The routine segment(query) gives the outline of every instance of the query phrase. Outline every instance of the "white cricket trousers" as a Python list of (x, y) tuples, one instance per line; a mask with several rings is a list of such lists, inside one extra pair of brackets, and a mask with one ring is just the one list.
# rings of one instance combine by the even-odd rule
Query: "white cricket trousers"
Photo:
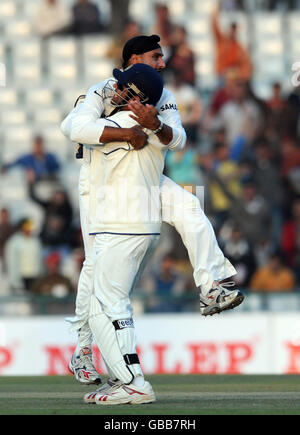
[(201, 288), (201, 293), (206, 294), (210, 290), (214, 281), (220, 281), (235, 275), (236, 271), (232, 264), (224, 256), (217, 242), (213, 228), (210, 222), (206, 216), (197, 197), (183, 188), (167, 177), (163, 175), (160, 190), (161, 197), (162, 217), (163, 221), (175, 227), (176, 231), (180, 234), (182, 240), (188, 252), (190, 262), (194, 270), (193, 275), (196, 286)]
[[(162, 220), (174, 227), (180, 235), (188, 253), (190, 261), (194, 270), (193, 276), (197, 287), (201, 286), (202, 293), (206, 294), (214, 280), (219, 281), (230, 277), (236, 274), (236, 270), (224, 256), (217, 242), (213, 228), (201, 207), (199, 198), (183, 189), (168, 177), (162, 176), (161, 193)], [(88, 324), (90, 297), (94, 290), (93, 279), (94, 249), (94, 236), (89, 235), (88, 217), (89, 213), (89, 190), (84, 179), (84, 173), (81, 168), (81, 179), (79, 183), (79, 200), (80, 216), (85, 255), (85, 259), (79, 279), (76, 301), (75, 317), (66, 319), (72, 324), (71, 331), (80, 331), (79, 335), (80, 347), (91, 344), (91, 333)]]
[(94, 242), (95, 261), (94, 266), (94, 294), (99, 301), (103, 311), (112, 322), (116, 320), (132, 318), (133, 312), (130, 300), (130, 294), (140, 276), (144, 269), (146, 264), (157, 245), (159, 239), (159, 235), (140, 235), (96, 234)]
[[(141, 274), (147, 262), (154, 251), (159, 240), (159, 235), (144, 235), (108, 234), (104, 233), (95, 235), (94, 246), (94, 292), (90, 306), (89, 325), (102, 356), (110, 376), (129, 382), (132, 375), (143, 377), (142, 370), (136, 355), (137, 338), (133, 318), (133, 311), (130, 301), (130, 294)], [(131, 376), (126, 367), (123, 357), (135, 359), (127, 362), (130, 366)]]

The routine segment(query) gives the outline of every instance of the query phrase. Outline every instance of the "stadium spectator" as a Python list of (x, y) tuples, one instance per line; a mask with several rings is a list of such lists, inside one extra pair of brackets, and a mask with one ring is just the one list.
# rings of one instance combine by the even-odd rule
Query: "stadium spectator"
[(72, 19), (70, 10), (65, 4), (62, 0), (42, 0), (39, 5), (35, 19), (34, 26), (37, 34), (42, 37), (45, 38), (57, 35), (61, 35), (69, 33), (71, 23)]
[(102, 33), (105, 29), (104, 25), (101, 20), (101, 14), (98, 6), (94, 3), (88, 0), (77, 0), (72, 9), (72, 22), (71, 31), (75, 36), (79, 36), (87, 34), (96, 33)]
[(240, 199), (241, 203), (240, 202), (241, 207), (233, 207), (230, 213), (239, 219), (239, 224), (243, 230), (244, 234), (254, 248), (261, 240), (270, 235), (271, 228), (270, 223), (271, 219), (270, 210), (268, 204), (263, 197), (260, 192), (257, 185), (254, 180), (249, 179), (242, 184), (242, 194)]
[(170, 12), (169, 8), (166, 4), (158, 3), (154, 5), (154, 16), (155, 14), (154, 22), (154, 26), (151, 31), (151, 33), (160, 35), (161, 41), (161, 45), (163, 49), (164, 53), (164, 57), (165, 63), (168, 59), (170, 54), (170, 48), (172, 44), (172, 33), (174, 24), (170, 16)]
[(196, 82), (195, 59), (195, 55), (189, 44), (187, 36), (187, 32), (185, 27), (180, 25), (174, 25), (171, 37), (170, 54), (166, 62), (166, 72), (176, 72), (181, 78), (182, 82), (186, 83), (192, 86), (195, 86)]
[(247, 83), (242, 79), (239, 78), (231, 82), (230, 91), (230, 100), (223, 104), (216, 117), (212, 121), (211, 127), (217, 129), (224, 128), (226, 132), (226, 141), (229, 147), (233, 147), (240, 143), (238, 146), (242, 146), (254, 140), (260, 134), (264, 124), (262, 122), (262, 113), (260, 107), (248, 93)]
[(132, 38), (141, 34), (141, 28), (139, 24), (134, 20), (130, 20), (126, 23), (125, 28), (121, 36), (120, 35), (114, 36), (112, 41), (107, 50), (106, 55), (109, 59), (113, 60), (116, 67), (120, 68), (122, 67), (121, 62), (122, 57), (122, 53), (125, 42)]
[(234, 69), (228, 69), (225, 74), (224, 79), (224, 83), (213, 92), (209, 100), (208, 105), (208, 112), (209, 120), (217, 115), (224, 104), (228, 102), (232, 98), (231, 94), (231, 85), (234, 85), (234, 81), (239, 77), (238, 72)]
[(251, 280), (250, 285), (250, 289), (256, 292), (260, 291), (267, 292), (272, 292), (291, 291), (295, 290), (295, 279), (292, 270), (284, 264), (281, 253), (275, 253), (271, 255), (268, 263), (264, 266), (260, 267), (254, 274)]
[(289, 112), (288, 120), (287, 135), (289, 135), (293, 137), (297, 137), (299, 134), (299, 130), (298, 125), (299, 127), (300, 105), (300, 86), (296, 86), (298, 87), (293, 87), (287, 96), (287, 100)]
[(280, 174), (284, 180), (288, 175), (291, 170), (292, 169), (300, 165), (300, 148), (297, 142), (296, 138), (286, 136), (288, 137), (283, 138), (280, 147)]
[(256, 259), (257, 267), (263, 266), (268, 262), (270, 257), (274, 251), (274, 244), (270, 239), (268, 236), (263, 236), (259, 242), (255, 245), (254, 250), (255, 257)]
[(3, 207), (0, 211), (0, 259), (2, 262), (2, 270), (5, 271), (6, 269), (4, 259), (4, 252), (5, 246), (8, 240), (16, 230), (15, 225), (13, 225), (10, 219), (10, 214), (8, 209)]
[(50, 295), (56, 297), (64, 297), (74, 292), (74, 288), (69, 278), (66, 277), (60, 272), (61, 260), (59, 253), (53, 252), (46, 257), (45, 262), (45, 273), (37, 277), (31, 284), (30, 291), (36, 294), (45, 295)]
[(193, 193), (195, 193), (194, 187), (203, 185), (202, 175), (198, 163), (198, 159), (199, 153), (195, 145), (188, 141), (184, 149), (176, 152), (169, 153), (167, 154), (165, 167), (169, 177), (177, 183), (184, 187), (190, 186)]
[(181, 74), (178, 71), (174, 71), (173, 77), (168, 84), (168, 89), (170, 89), (174, 96), (177, 104), (177, 108), (180, 113), (182, 124), (185, 130), (187, 135), (187, 139), (193, 143), (196, 143), (198, 139), (198, 135), (199, 125), (203, 109), (200, 96), (194, 86), (192, 86), (182, 80)]
[(296, 198), (293, 203), (291, 208), (292, 212), (288, 219), (284, 222), (282, 232), (281, 243), (281, 247), (286, 257), (287, 263), (294, 270), (298, 284), (300, 284), (300, 198)]
[(18, 229), (10, 238), (7, 242), (4, 252), (9, 284), (12, 291), (17, 292), (24, 290), (30, 290), (30, 287), (33, 281), (42, 271), (42, 265), (41, 261), (42, 255), (42, 247), (39, 238), (33, 233), (34, 225), (33, 221), (31, 219), (25, 218), (18, 224)]
[(285, 215), (288, 216), (291, 208), (291, 205), (300, 193), (299, 186), (299, 181), (297, 181), (297, 177), (299, 180), (299, 175), (300, 161), (300, 150), (297, 137), (284, 137), (279, 143), (279, 173), (284, 192), (283, 204), (282, 205), (282, 210)]
[(206, 166), (205, 171), (208, 182), (212, 183), (212, 182), (216, 183), (229, 202), (225, 216), (223, 216), (223, 223), (225, 223), (226, 216), (236, 222), (254, 250), (260, 242), (266, 238), (269, 239), (271, 230), (271, 217), (268, 204), (260, 193), (256, 184), (252, 178), (244, 179), (240, 185), (241, 187), (241, 193), (237, 196), (232, 193), (226, 184), (225, 180), (215, 171), (208, 170), (210, 169)]
[(36, 136), (33, 142), (32, 152), (18, 157), (16, 161), (2, 166), (2, 171), (4, 172), (11, 169), (15, 167), (19, 167), (23, 168), (26, 172), (30, 172), (35, 179), (35, 181), (47, 180), (51, 180), (55, 179), (61, 167), (60, 163), (54, 153), (47, 152), (44, 148), (44, 139), (40, 136)]
[(288, 134), (290, 130), (291, 124), (290, 126), (291, 109), (286, 98), (284, 96), (282, 92), (282, 85), (278, 82), (274, 82), (272, 85), (272, 93), (271, 97), (267, 100), (266, 104), (268, 109), (267, 118), (268, 127), (275, 133), (277, 137), (281, 137)]
[(248, 241), (243, 234), (239, 227), (234, 225), (231, 229), (229, 236), (226, 241), (222, 245), (222, 249), (226, 256), (233, 265), (237, 271), (237, 273), (232, 279), (238, 286), (243, 287), (247, 287), (251, 278), (253, 274), (256, 269), (256, 259), (253, 251)]
[(125, 25), (130, 20), (129, 14), (129, 10), (130, 0), (109, 0), (110, 8), (110, 15), (109, 32), (112, 36), (116, 38), (124, 32)]
[(276, 150), (265, 138), (261, 138), (255, 143), (253, 159), (253, 173), (252, 171), (253, 178), (261, 194), (269, 205), (271, 212), (271, 239), (274, 248), (278, 248), (280, 244), (280, 237), (282, 226), (283, 213), (282, 209), (284, 194), (283, 186), (279, 174), (279, 169), (278, 158)]
[(208, 189), (210, 197), (210, 202), (214, 219), (214, 223), (217, 233), (225, 222), (230, 216), (231, 201), (224, 192), (223, 189), (215, 179), (216, 176), (235, 199), (239, 198), (241, 194), (241, 187), (239, 177), (239, 168), (237, 163), (231, 159), (229, 154), (230, 150), (225, 141), (223, 129), (216, 132), (215, 141), (213, 149), (209, 156), (202, 158), (201, 164), (205, 171), (207, 178), (206, 186)]
[(29, 178), (28, 181), (29, 191), (29, 195), (31, 199), (40, 205), (44, 212), (44, 219), (39, 237), (43, 245), (43, 257), (54, 251), (58, 251), (63, 258), (69, 254), (73, 242), (72, 233), (72, 228), (73, 210), (67, 194), (63, 188), (57, 189), (49, 200), (44, 200), (38, 197), (35, 192), (35, 185), (33, 180)]
[(176, 267), (176, 260), (173, 255), (168, 254), (162, 259), (160, 271), (154, 271), (143, 281), (145, 290), (148, 295), (146, 308), (146, 312), (174, 312), (183, 311), (184, 304), (180, 300), (176, 301), (176, 299), (184, 294), (186, 283), (182, 275), (178, 271)]
[(235, 22), (231, 22), (229, 33), (224, 33), (221, 29), (219, 23), (219, 19), (220, 5), (212, 15), (211, 22), (213, 32), (215, 40), (216, 62), (216, 72), (222, 82), (228, 69), (234, 68), (238, 70), (240, 75), (244, 80), (249, 81), (252, 74), (252, 66), (249, 54), (246, 49), (242, 46), (238, 40), (238, 24)]

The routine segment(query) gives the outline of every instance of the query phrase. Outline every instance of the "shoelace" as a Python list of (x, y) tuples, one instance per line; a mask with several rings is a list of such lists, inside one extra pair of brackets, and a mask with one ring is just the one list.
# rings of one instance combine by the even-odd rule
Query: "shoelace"
[(101, 386), (97, 391), (98, 391), (102, 393), (103, 391), (103, 394), (107, 394), (115, 390), (116, 389), (118, 389), (122, 384), (121, 382), (117, 381), (118, 382), (113, 385), (110, 385), (109, 382), (107, 382), (109, 386), (109, 387), (104, 390), (106, 391), (101, 390)]
[(218, 289), (222, 290), (221, 295), (222, 293), (225, 294), (223, 293), (227, 294), (225, 293), (231, 290), (228, 290), (229, 287), (233, 287), (237, 284), (235, 282), (231, 281), (227, 282), (226, 282), (222, 284), (220, 283), (216, 285), (214, 289)]
[(84, 355), (80, 356), (80, 364), (85, 366), (86, 368), (86, 370), (94, 371), (95, 369), (95, 367), (94, 367), (91, 354), (86, 354), (88, 355)]
[[(230, 290), (228, 290), (229, 287), (233, 287), (237, 284), (235, 282), (231, 281), (221, 284), (221, 282), (211, 289), (209, 293), (217, 290), (221, 293), (218, 294), (218, 298), (222, 297), (224, 298), (229, 294)], [(200, 295), (200, 305), (206, 305), (201, 299), (201, 292)]]
[[(110, 382), (110, 380), (107, 380), (107, 382), (99, 387), (99, 388), (94, 391), (98, 392), (102, 392), (105, 389), (105, 390), (109, 390), (115, 385), (111, 385)], [(105, 386), (107, 383), (108, 387), (105, 388)]]

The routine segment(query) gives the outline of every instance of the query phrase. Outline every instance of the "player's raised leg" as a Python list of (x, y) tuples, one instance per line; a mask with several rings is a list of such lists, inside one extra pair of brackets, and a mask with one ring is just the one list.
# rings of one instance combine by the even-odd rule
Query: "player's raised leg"
[(163, 176), (161, 186), (162, 217), (163, 221), (173, 226), (180, 235), (184, 244), (187, 249), (190, 261), (194, 271), (193, 275), (196, 285), (200, 290), (200, 312), (205, 315), (218, 313), (226, 309), (233, 308), (241, 303), (244, 298), (242, 294), (239, 290), (229, 289), (225, 286), (220, 286), (219, 282), (231, 277), (236, 274), (236, 270), (223, 253), (220, 248), (216, 239), (214, 231), (210, 222), (202, 209), (199, 199), (194, 195), (178, 185), (168, 177)]

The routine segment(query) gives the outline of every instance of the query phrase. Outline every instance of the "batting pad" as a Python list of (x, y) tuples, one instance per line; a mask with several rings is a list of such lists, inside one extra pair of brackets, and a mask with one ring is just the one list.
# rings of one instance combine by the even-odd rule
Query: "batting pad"
[[(113, 322), (116, 332), (118, 343), (122, 354), (125, 355), (136, 354), (136, 345), (137, 341), (136, 334), (133, 321), (132, 319), (124, 319), (122, 320), (118, 320)], [(134, 376), (144, 376), (141, 369), (140, 364), (131, 364), (129, 369), (133, 372)]]
[(93, 334), (96, 343), (99, 348), (104, 360), (116, 377), (124, 383), (128, 384), (132, 382), (134, 376), (126, 364), (120, 349), (113, 324), (102, 310), (100, 303), (96, 297), (92, 294), (90, 302), (90, 309), (89, 324)]

